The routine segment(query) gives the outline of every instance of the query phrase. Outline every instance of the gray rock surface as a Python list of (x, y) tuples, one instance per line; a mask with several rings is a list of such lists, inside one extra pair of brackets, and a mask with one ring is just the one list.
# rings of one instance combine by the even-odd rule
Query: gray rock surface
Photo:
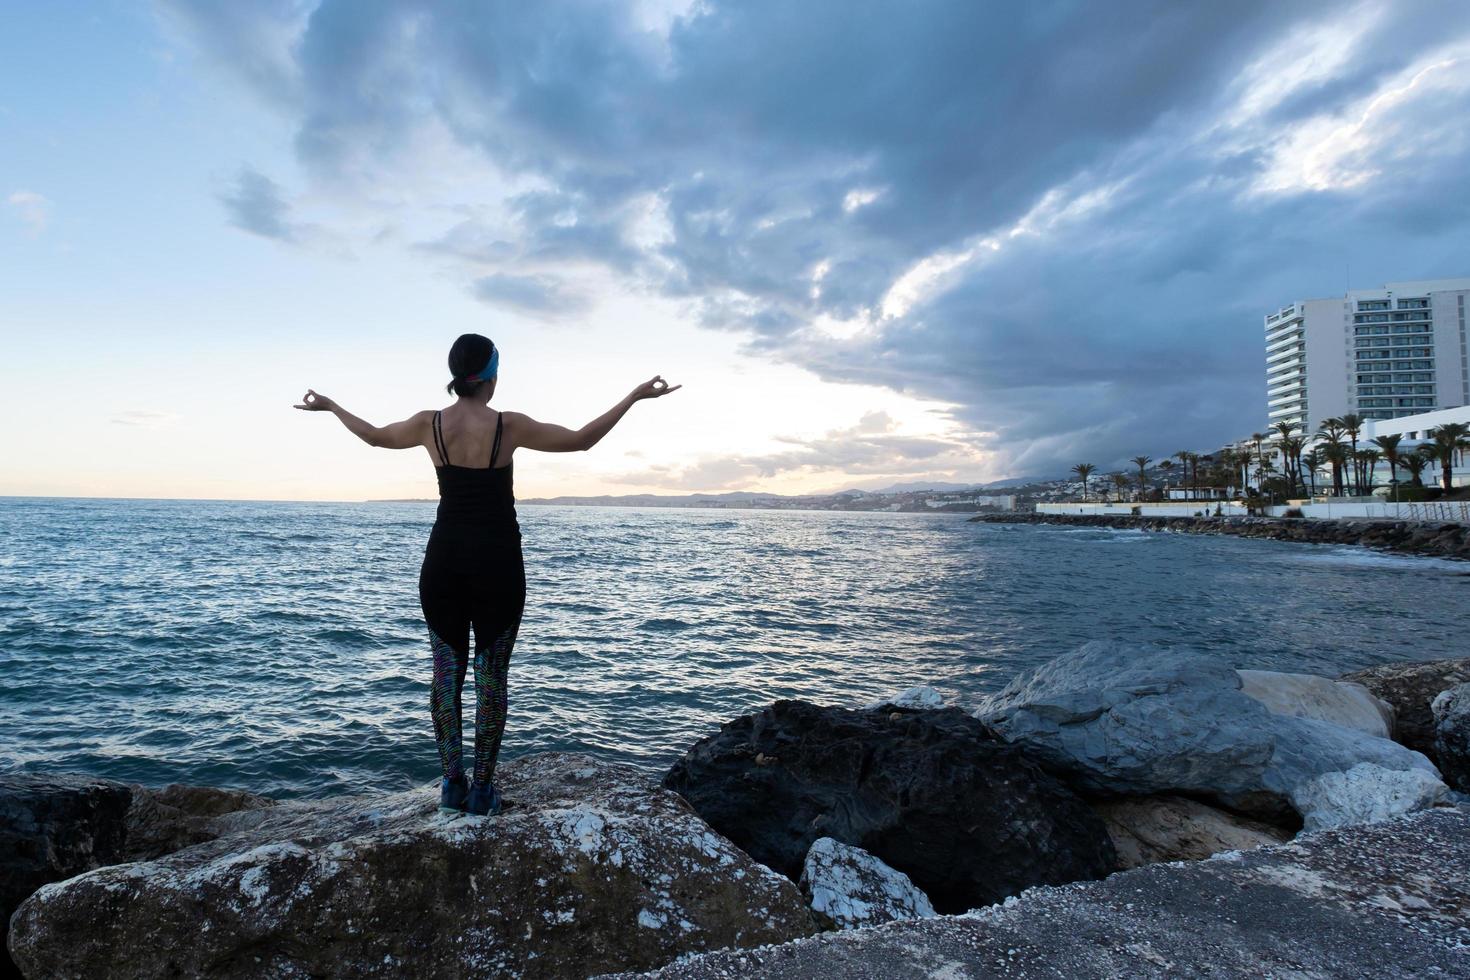
[(1288, 840), (1292, 834), (1277, 827), (1179, 796), (1147, 796), (1095, 802), (1094, 807), (1102, 817), (1115, 846), (1122, 868), (1129, 869), (1159, 862), (1203, 859), (1224, 851), (1247, 850)]
[(785, 980), (931, 980), (935, 978), (1231, 977), (1358, 978), (1470, 977), (1470, 809), (1441, 808), (1386, 823), (1303, 835), (1291, 843), (1184, 864), (1154, 865), (1093, 882), (1034, 889), (1005, 903), (967, 915), (894, 923), (875, 928), (827, 935), (760, 950), (721, 952), (690, 958), (645, 976), (666, 980), (780, 979)]
[(1441, 692), (1431, 704), (1435, 725), (1435, 748), (1441, 769), (1451, 787), (1463, 793), (1470, 793), (1470, 683), (1465, 683)]
[(1239, 670), (1243, 693), (1259, 702), (1274, 714), (1328, 721), (1381, 738), (1392, 738), (1394, 717), (1392, 707), (1374, 696), (1363, 685), (1310, 674), (1252, 670)]
[(813, 911), (839, 929), (859, 928), (896, 920), (933, 917), (936, 913), (928, 898), (909, 878), (861, 849), (824, 837), (814, 842), (807, 855), (799, 885)]
[(1379, 822), (1436, 805), (1448, 796), (1448, 788), (1437, 776), (1420, 769), (1394, 770), (1365, 761), (1342, 771), (1330, 771), (1305, 781), (1295, 790), (1294, 799), (1304, 815), (1304, 830), (1311, 831), (1348, 825)]
[(1340, 679), (1362, 684), (1377, 697), (1390, 704), (1395, 710), (1395, 740), (1435, 760), (1435, 728), (1431, 705), (1438, 694), (1458, 684), (1470, 682), (1470, 657), (1433, 661), (1390, 663), (1346, 674)]
[[(1325, 721), (1269, 713), (1260, 702), (1242, 693), (1239, 674), (1219, 658), (1184, 649), (1096, 640), (1016, 677), (1003, 691), (982, 701), (975, 716), (1011, 740), (1037, 751), (1045, 764), (1088, 792), (1104, 795), (1184, 794), (1211, 800), (1233, 809), (1275, 820), (1313, 819), (1322, 827), (1342, 822), (1343, 800), (1340, 796), (1299, 795), (1303, 787), (1327, 773), (1344, 772), (1365, 761), (1387, 770), (1420, 770), (1439, 778), (1427, 758), (1394, 742)], [(1384, 784), (1367, 780), (1354, 784), (1366, 792)]]
[(872, 702), (865, 706), (868, 711), (887, 706), (912, 709), (941, 709), (945, 707), (945, 701), (942, 695), (932, 687), (922, 685), (913, 687), (891, 697)]
[(582, 976), (599, 970), (652, 968), (686, 952), (784, 941), (816, 932), (816, 925), (795, 884), (750, 860), (696, 817), (683, 802), (631, 768), (574, 755), (546, 754), (509, 762), (500, 769), (510, 808), (498, 818), (438, 814), (437, 786), (396, 794), (291, 803), (225, 815), (231, 833), (155, 860), (104, 868), (43, 888), (21, 905), (12, 923), (11, 953), (28, 975), (40, 977), (386, 977), (520, 974), (529, 977)]

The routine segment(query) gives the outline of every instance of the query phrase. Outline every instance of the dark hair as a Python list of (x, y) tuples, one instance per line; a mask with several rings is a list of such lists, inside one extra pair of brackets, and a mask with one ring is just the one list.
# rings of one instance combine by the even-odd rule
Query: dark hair
[(485, 368), (495, 348), (493, 342), (484, 336), (470, 333), (459, 336), (451, 347), (448, 357), (448, 366), (453, 378), (446, 387), (447, 392), (462, 396), (472, 396), (484, 382), (463, 380)]

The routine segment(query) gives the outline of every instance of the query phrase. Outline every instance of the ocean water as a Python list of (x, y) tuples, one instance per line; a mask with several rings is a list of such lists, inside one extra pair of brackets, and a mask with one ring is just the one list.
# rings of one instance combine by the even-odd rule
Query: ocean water
[[(784, 696), (852, 706), (926, 682), (963, 705), (1002, 686), (1015, 672), (1098, 637), (1210, 649), (1239, 667), (1334, 673), (1386, 661), (1463, 655), (1470, 565), (1260, 540), (1105, 530), (968, 524), (963, 516), (525, 506), (520, 509), (529, 581), (528, 607), (511, 668), (509, 723), (502, 758), (545, 749), (583, 750), (661, 771), (686, 746), (730, 718)], [(429, 652), (415, 585), (433, 505), (0, 499), (0, 769), (77, 771), (148, 783), (179, 781), (238, 787), (283, 797), (406, 787), (438, 776), (428, 708)]]

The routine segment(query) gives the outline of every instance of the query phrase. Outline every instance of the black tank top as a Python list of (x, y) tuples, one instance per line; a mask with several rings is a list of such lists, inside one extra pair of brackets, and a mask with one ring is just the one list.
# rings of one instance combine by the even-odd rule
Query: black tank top
[(519, 548), (521, 538), (514, 505), (512, 474), (513, 462), (501, 467), (495, 467), (503, 435), (503, 414), (498, 415), (490, 462), (487, 467), (468, 467), (449, 463), (441, 426), (441, 412), (433, 416), (433, 432), (441, 463), (436, 469), (440, 495), (436, 519), (426, 548), (425, 565), (441, 571), (470, 572), (484, 569), (486, 559)]

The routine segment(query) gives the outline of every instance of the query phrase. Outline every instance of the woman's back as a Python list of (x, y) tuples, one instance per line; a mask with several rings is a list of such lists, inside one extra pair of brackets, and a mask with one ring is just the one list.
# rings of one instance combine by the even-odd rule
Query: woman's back
[(436, 412), (432, 422), (440, 500), (435, 523), (426, 549), (425, 564), (435, 571), (465, 573), (484, 568), (486, 557), (510, 546), (519, 547), (520, 533), (514, 506), (512, 464), (504, 447), (504, 414), (486, 409), (482, 412)]

